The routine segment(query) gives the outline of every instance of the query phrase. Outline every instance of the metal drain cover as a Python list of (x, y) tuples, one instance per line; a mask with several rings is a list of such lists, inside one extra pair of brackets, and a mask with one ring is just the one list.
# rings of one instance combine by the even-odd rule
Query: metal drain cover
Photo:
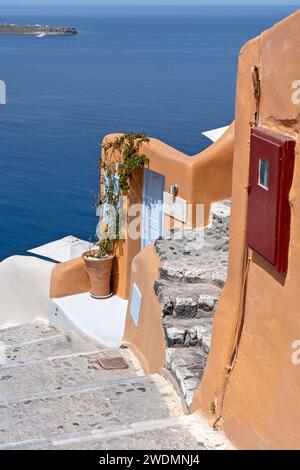
[(102, 368), (107, 370), (120, 369), (126, 369), (130, 367), (123, 357), (106, 357), (100, 358), (98, 357), (97, 359), (99, 363)]

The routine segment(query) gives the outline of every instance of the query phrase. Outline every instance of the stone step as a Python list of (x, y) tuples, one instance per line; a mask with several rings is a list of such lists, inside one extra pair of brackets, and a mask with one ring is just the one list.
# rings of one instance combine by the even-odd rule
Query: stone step
[(201, 264), (201, 260), (205, 261), (209, 255), (215, 256), (215, 252), (224, 252), (228, 251), (228, 236), (211, 226), (204, 229), (202, 229), (203, 235), (201, 240), (190, 242), (187, 240), (175, 240), (171, 238), (157, 240), (155, 243), (156, 250), (160, 257), (162, 263), (166, 261), (172, 261), (173, 263), (186, 268), (192, 268), (193, 266)]
[(167, 316), (163, 318), (163, 326), (167, 343), (167, 347), (190, 347), (199, 346), (205, 354), (209, 354), (212, 334), (212, 319), (207, 318), (191, 319), (179, 319), (172, 316)]
[(160, 258), (159, 278), (155, 284), (154, 289), (160, 303), (163, 315), (162, 321), (167, 347), (166, 362), (169, 369), (175, 378), (186, 400), (188, 406), (191, 405), (194, 391), (200, 381), (204, 371), (211, 342), (213, 317), (226, 280), (227, 275), (229, 240), (229, 231), (231, 200), (224, 200), (219, 203), (213, 204), (211, 208), (211, 218), (209, 226), (199, 229), (181, 231), (177, 229), (172, 230), (165, 239), (158, 240), (155, 244), (156, 250)]
[(114, 381), (106, 381), (97, 389), (88, 390), (88, 383), (83, 389), (60, 395), (49, 392), (47, 397), (2, 403), (0, 409), (0, 449), (19, 447), (21, 442), (28, 441), (35, 446), (46, 440), (55, 440), (68, 434), (77, 433), (75, 434), (97, 432), (111, 426), (122, 426), (140, 422), (165, 419), (182, 415), (182, 408), (180, 400), (171, 384), (160, 375), (156, 374), (151, 376), (121, 378)]
[[(55, 440), (47, 441), (37, 449), (46, 450), (118, 450), (122, 451), (131, 450), (219, 450), (228, 450), (232, 448), (231, 444), (228, 442), (222, 433), (210, 428), (195, 414), (192, 415), (134, 423), (128, 426), (109, 427), (102, 430), (90, 433), (65, 435)], [(30, 442), (26, 442), (25, 448), (30, 448)], [(118, 464), (118, 462), (111, 460), (111, 464)]]
[[(78, 334), (74, 331), (68, 335), (65, 335), (56, 330), (56, 334), (47, 336), (42, 338), (38, 338), (19, 343), (11, 341), (8, 343), (2, 340), (1, 344), (0, 367), (3, 368), (13, 365), (17, 366), (21, 364), (29, 364), (33, 362), (38, 362), (46, 360), (51, 357), (66, 356), (82, 353), (95, 352), (101, 349), (101, 346), (94, 343)], [(18, 334), (21, 340), (21, 332)], [(27, 338), (26, 334), (23, 339)]]
[(45, 321), (36, 321), (35, 322), (11, 327), (6, 329), (0, 330), (0, 342), (1, 342), (8, 346), (11, 345), (16, 346), (41, 339), (50, 338), (57, 335), (62, 334), (59, 330), (53, 326), (51, 326)]
[[(59, 331), (44, 324), (32, 324), (1, 331), (1, 345), (5, 343), (4, 353), (5, 357), (0, 368), (0, 450), (19, 449), (88, 449), (101, 450), (152, 449), (188, 450), (225, 449), (231, 447), (223, 435), (212, 430), (195, 415), (184, 416), (181, 400), (170, 381), (158, 374), (145, 376), (130, 350), (123, 348), (111, 350), (95, 345), (74, 331), (67, 337)], [(180, 348), (168, 349), (168, 363), (171, 371), (178, 380), (187, 402), (191, 402), (195, 384), (199, 379), (199, 348)], [(99, 357), (122, 357), (128, 362), (128, 369), (105, 370), (99, 366)], [(187, 329), (195, 325), (195, 319), (182, 319)], [(209, 327), (209, 320), (202, 319), (202, 326)], [(172, 328), (172, 317), (168, 317), (169, 327)]]
[(218, 287), (222, 289), (225, 283), (227, 275), (228, 253), (227, 249), (218, 256), (215, 253), (211, 258), (211, 263), (205, 263), (200, 261), (196, 266), (189, 266), (183, 262), (169, 261), (163, 263), (159, 268), (160, 278), (164, 280), (175, 281), (179, 282), (179, 281), (192, 284), (203, 283)]
[(202, 229), (188, 230), (183, 231), (177, 230), (172, 231), (167, 238), (157, 240), (155, 244), (156, 250), (160, 257), (161, 263), (160, 270), (160, 277), (165, 280), (184, 281), (188, 283), (208, 283), (223, 288), (227, 274), (229, 235), (230, 201), (225, 201), (213, 205), (211, 215), (211, 225)]
[[(110, 426), (103, 429), (77, 433), (63, 434), (55, 438), (45, 438), (37, 440), (18, 441), (5, 445), (0, 448), (18, 450), (24, 449), (53, 450), (120, 450), (120, 451), (133, 450), (227, 450), (233, 449), (231, 443), (227, 440), (222, 432), (214, 430), (207, 425), (196, 413), (191, 415), (141, 422), (136, 422), (129, 425)], [(116, 460), (102, 462), (118, 465)], [(109, 457), (114, 460), (114, 455)]]
[(228, 233), (229, 229), (230, 222), (231, 206), (231, 199), (227, 199), (229, 200), (224, 200), (221, 202), (216, 203), (212, 204), (211, 209), (211, 224), (214, 230), (221, 230), (225, 233)]
[(190, 408), (192, 404), (194, 393), (200, 382), (206, 366), (208, 356), (202, 349), (197, 346), (188, 348), (182, 347), (168, 348), (166, 351), (166, 364), (168, 369), (171, 372), (179, 386), (182, 394), (185, 399), (188, 408)]
[[(77, 354), (63, 358), (51, 359), (45, 360), (43, 363), (34, 361), (28, 364), (11, 365), (0, 369), (0, 403), (9, 403), (15, 401), (26, 401), (50, 396), (67, 394), (73, 391), (82, 390), (86, 387), (91, 389), (101, 386), (107, 381), (117, 380), (121, 378), (132, 377), (143, 375), (143, 371), (135, 361), (132, 354), (129, 350), (109, 350), (105, 349), (98, 354), (92, 355), (79, 355)], [(129, 369), (115, 370), (104, 370), (96, 360), (99, 357), (123, 357), (129, 365)]]
[(173, 315), (177, 317), (185, 317), (189, 318), (200, 317), (212, 317), (214, 313), (215, 307), (221, 293), (221, 289), (218, 287), (210, 284), (204, 283), (190, 284), (186, 282), (166, 281), (168, 280), (160, 279), (155, 282), (154, 288), (155, 292), (159, 299), (161, 306), (163, 315)]

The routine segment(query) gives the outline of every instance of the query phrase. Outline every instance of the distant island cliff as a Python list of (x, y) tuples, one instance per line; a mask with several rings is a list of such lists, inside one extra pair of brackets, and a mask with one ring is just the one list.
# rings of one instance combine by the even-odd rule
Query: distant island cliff
[(55, 35), (74, 35), (78, 33), (76, 28), (72, 27), (68, 27), (60, 26), (58, 27), (46, 25), (47, 26), (39, 25), (27, 25), (5, 24), (0, 24), (0, 35), (7, 35), (11, 34), (20, 35), (34, 35), (38, 36)]

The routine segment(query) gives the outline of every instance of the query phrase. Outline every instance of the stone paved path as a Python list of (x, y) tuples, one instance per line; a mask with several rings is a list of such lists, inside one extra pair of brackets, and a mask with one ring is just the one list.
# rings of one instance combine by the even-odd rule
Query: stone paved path
[(206, 364), (211, 341), (213, 318), (227, 275), (228, 257), (230, 212), (231, 202), (227, 200), (212, 206), (211, 215), (211, 225), (201, 230), (185, 230), (182, 235), (176, 231), (171, 232), (169, 238), (156, 241), (156, 249), (161, 261), (160, 272), (160, 278), (156, 282), (154, 288), (161, 305), (163, 316), (163, 324), (167, 346), (166, 357), (166, 365), (175, 378), (185, 398), (188, 408), (192, 403), (194, 392), (202, 377)]
[[(181, 402), (170, 382), (158, 374), (145, 376), (138, 363), (128, 349), (109, 350), (96, 345), (74, 333), (67, 337), (55, 328), (39, 322), (28, 324), (0, 331), (0, 450), (7, 449), (146, 449), (222, 449), (231, 447), (222, 434), (212, 430), (196, 415), (184, 415)], [(129, 369), (109, 371), (102, 369), (96, 360), (100, 356), (123, 356), (129, 364)]]

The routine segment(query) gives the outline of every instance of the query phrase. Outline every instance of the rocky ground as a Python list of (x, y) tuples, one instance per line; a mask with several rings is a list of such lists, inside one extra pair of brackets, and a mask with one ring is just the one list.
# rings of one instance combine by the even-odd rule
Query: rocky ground
[(204, 371), (210, 346), (214, 313), (227, 276), (230, 212), (231, 202), (227, 200), (213, 205), (211, 213), (211, 225), (201, 230), (188, 230), (180, 233), (178, 230), (171, 232), (167, 239), (157, 240), (155, 245), (161, 261), (160, 272), (160, 277), (156, 282), (154, 288), (160, 302), (163, 314), (163, 325), (167, 344), (166, 359), (167, 366), (177, 381), (189, 407), (191, 406), (194, 392), (200, 381)]

